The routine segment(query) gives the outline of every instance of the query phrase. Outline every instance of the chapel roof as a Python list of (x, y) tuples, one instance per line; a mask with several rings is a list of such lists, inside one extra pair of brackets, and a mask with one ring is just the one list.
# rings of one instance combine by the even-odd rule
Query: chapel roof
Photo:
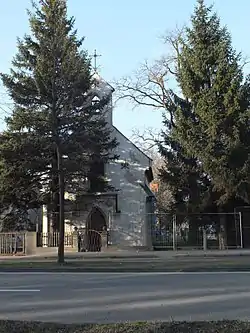
[(95, 89), (100, 93), (106, 95), (112, 94), (115, 90), (110, 84), (106, 81), (96, 72), (95, 72), (92, 77), (94, 81)]
[[(107, 95), (111, 94), (116, 90), (106, 81), (95, 71), (95, 72), (92, 77), (94, 79), (95, 89), (98, 95), (100, 94), (103, 95), (103, 94), (107, 96)], [(138, 147), (129, 139), (119, 130), (113, 125), (113, 129), (114, 128), (128, 141), (139, 151), (150, 160), (152, 161), (152, 158), (147, 155), (143, 150)]]

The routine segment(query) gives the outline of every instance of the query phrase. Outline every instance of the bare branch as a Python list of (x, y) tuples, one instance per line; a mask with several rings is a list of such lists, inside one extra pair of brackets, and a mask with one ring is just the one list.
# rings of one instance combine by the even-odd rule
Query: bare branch
[(172, 57), (170, 58), (172, 61), (172, 63), (178, 64), (178, 58), (180, 53), (181, 47), (182, 46), (185, 39), (185, 32), (186, 26), (182, 26), (180, 29), (177, 25), (176, 27), (173, 31), (169, 32), (169, 31), (164, 34), (161, 38), (165, 44), (169, 46), (172, 52), (171, 53)]
[(161, 182), (159, 175), (160, 171), (165, 164), (165, 160), (158, 152), (157, 146), (157, 142), (161, 142), (161, 138), (159, 133), (160, 132), (153, 128), (146, 128), (142, 133), (136, 128), (132, 130), (132, 135), (131, 140), (142, 150), (153, 159), (152, 167), (154, 178), (154, 183), (156, 186), (157, 190), (155, 193), (157, 200), (157, 207), (160, 212), (164, 212), (169, 210), (173, 202), (173, 198), (171, 190), (167, 184)]
[(244, 56), (243, 58), (242, 56), (241, 63), (241, 68), (243, 71), (245, 67), (250, 63), (250, 59), (249, 56)]
[(153, 159), (157, 156), (159, 156), (158, 150), (158, 146), (157, 145), (162, 142), (161, 137), (161, 135), (158, 130), (150, 127), (146, 129), (142, 132), (141, 132), (136, 128), (132, 129), (132, 133), (131, 140), (143, 151)]
[(173, 89), (176, 89), (177, 78), (179, 70), (179, 56), (183, 38), (183, 29), (176, 29), (176, 31), (165, 34), (163, 39), (164, 43), (168, 45), (169, 49), (167, 54), (150, 64), (146, 61), (142, 64), (138, 70), (134, 72), (132, 76), (123, 77), (122, 79), (113, 83), (116, 89), (116, 103), (123, 99), (129, 100), (134, 106), (145, 106), (164, 111), (172, 126), (174, 126), (174, 113), (176, 108), (173, 96)]

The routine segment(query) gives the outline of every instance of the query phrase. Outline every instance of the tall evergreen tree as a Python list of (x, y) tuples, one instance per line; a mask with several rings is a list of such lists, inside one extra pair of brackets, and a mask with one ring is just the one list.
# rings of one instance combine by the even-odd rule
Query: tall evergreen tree
[[(176, 199), (176, 209), (186, 210), (199, 212), (220, 211), (233, 210), (235, 200), (237, 196), (249, 203), (249, 138), (249, 80), (243, 81), (242, 67), (240, 63), (241, 58), (232, 47), (230, 36), (226, 28), (221, 27), (219, 17), (212, 11), (212, 7), (206, 7), (203, 0), (199, 0), (191, 21), (191, 27), (186, 30), (186, 34), (182, 41), (182, 47), (178, 55), (178, 66), (177, 77), (182, 96), (180, 97), (173, 93), (175, 105), (174, 116), (174, 125), (169, 129), (169, 122), (165, 122), (165, 145), (160, 149), (166, 158), (166, 167), (162, 172), (162, 179), (172, 186), (172, 190)], [(224, 216), (221, 214), (220, 227), (222, 239), (225, 235)], [(221, 242), (225, 245), (225, 239)]]
[(233, 49), (230, 35), (225, 27), (221, 27), (220, 21), (217, 15), (212, 12), (212, 7), (207, 7), (203, 0), (199, 0), (191, 21), (191, 27), (186, 30), (186, 38), (179, 59), (180, 66), (178, 76), (179, 83), (184, 99), (191, 105), (187, 113), (180, 107), (176, 110), (176, 126), (174, 136), (186, 151), (188, 156), (197, 158), (203, 169), (210, 179), (214, 187), (220, 194), (220, 202), (225, 202), (236, 194), (249, 203), (249, 165), (248, 158), (249, 152), (249, 132), (248, 125), (249, 113), (248, 108), (250, 92), (248, 80), (244, 83), (242, 68), (240, 64), (241, 56)]
[[(13, 61), (10, 74), (1, 74), (2, 81), (14, 103), (13, 115), (7, 119), (7, 130), (1, 135), (0, 153), (5, 166), (9, 166), (13, 175), (16, 167), (20, 171), (19, 175), (23, 180), (23, 186), (28, 194), (35, 186), (39, 192), (42, 187), (45, 194), (42, 199), (51, 204), (54, 213), (58, 213), (59, 201), (58, 186), (59, 180), (58, 163), (62, 162), (62, 169), (65, 179), (65, 190), (72, 192), (79, 192), (84, 179), (90, 175), (95, 175), (94, 179), (96, 183), (104, 184), (103, 175), (93, 169), (93, 165), (105, 163), (116, 157), (111, 151), (117, 146), (116, 140), (112, 138), (110, 130), (105, 121), (103, 110), (107, 103), (110, 96), (108, 96), (97, 103), (92, 102), (94, 96), (92, 90), (94, 82), (91, 75), (91, 66), (89, 58), (86, 52), (81, 50), (83, 39), (78, 40), (73, 18), (67, 18), (67, 8), (65, 0), (40, 0), (40, 5), (33, 3), (34, 12), (29, 12), (31, 35), (18, 40), (18, 51)], [(55, 227), (58, 228), (58, 221), (54, 221)], [(60, 148), (61, 162), (58, 154)]]
[[(187, 217), (189, 221), (189, 230), (188, 241), (192, 246), (197, 243), (198, 228), (204, 221), (199, 221), (202, 213), (216, 212), (215, 199), (216, 201), (216, 194), (212, 191), (210, 179), (204, 171), (197, 158), (188, 156), (188, 155), (184, 147), (178, 141), (174, 134), (177, 130), (178, 124), (175, 123), (175, 117), (173, 117), (171, 122), (168, 118), (164, 117), (163, 126), (164, 124), (164, 129), (162, 132), (163, 142), (159, 144), (159, 151), (165, 160), (165, 164), (160, 171), (160, 176), (161, 182), (167, 184), (174, 198), (170, 211), (171, 212), (176, 215), (178, 224), (183, 222)], [(190, 104), (181, 98), (174, 94), (173, 95), (173, 100), (175, 104), (174, 111), (172, 105), (172, 112), (174, 116), (178, 108), (181, 108), (183, 113), (190, 111)]]
[(38, 202), (38, 189), (37, 184), (33, 185), (32, 181), (27, 173), (24, 173), (22, 167), (16, 163), (12, 166), (8, 163), (6, 163), (2, 158), (0, 165), (0, 229), (2, 232), (26, 230), (32, 228), (33, 231), (36, 228), (28, 213), (30, 209), (36, 210), (39, 207)]

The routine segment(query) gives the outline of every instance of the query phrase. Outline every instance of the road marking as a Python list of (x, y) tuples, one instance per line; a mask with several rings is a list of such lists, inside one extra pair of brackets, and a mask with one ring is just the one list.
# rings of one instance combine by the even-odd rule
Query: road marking
[(42, 290), (36, 289), (0, 289), (0, 292), (39, 292)]
[(77, 275), (87, 275), (94, 276), (98, 275), (105, 276), (120, 275), (127, 276), (146, 275), (144, 276), (155, 275), (221, 275), (225, 274), (223, 275), (229, 274), (227, 275), (240, 274), (250, 274), (250, 270), (249, 271), (218, 271), (210, 272), (212, 271), (192, 272), (187, 272), (183, 271), (179, 272), (51, 272), (47, 271), (33, 272), (29, 271), (25, 272), (16, 271), (8, 272), (0, 272), (0, 275), (14, 275), (12, 274), (19, 275)]

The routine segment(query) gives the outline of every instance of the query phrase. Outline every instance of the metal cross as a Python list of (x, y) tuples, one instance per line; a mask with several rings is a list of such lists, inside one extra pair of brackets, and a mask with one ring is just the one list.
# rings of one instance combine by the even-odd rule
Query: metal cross
[(101, 57), (103, 55), (97, 54), (96, 50), (94, 50), (94, 54), (92, 56), (94, 59), (94, 71), (97, 72), (97, 57)]

